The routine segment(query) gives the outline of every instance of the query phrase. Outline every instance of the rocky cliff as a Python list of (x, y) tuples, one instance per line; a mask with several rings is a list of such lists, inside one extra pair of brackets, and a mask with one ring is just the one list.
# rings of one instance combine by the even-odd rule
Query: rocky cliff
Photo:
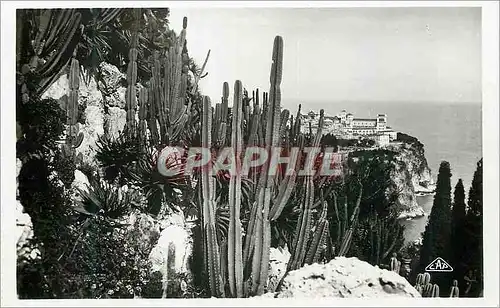
[(391, 144), (386, 148), (399, 154), (396, 155), (395, 169), (392, 175), (393, 181), (399, 194), (397, 202), (398, 206), (401, 210), (400, 218), (409, 218), (423, 216), (425, 211), (417, 204), (416, 194), (431, 193), (435, 190), (430, 168), (427, 166), (427, 162), (422, 144), (418, 143), (396, 142)]

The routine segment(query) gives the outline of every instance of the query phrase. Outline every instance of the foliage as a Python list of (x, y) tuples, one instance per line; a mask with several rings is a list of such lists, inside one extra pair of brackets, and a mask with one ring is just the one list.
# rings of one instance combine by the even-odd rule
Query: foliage
[(171, 176), (166, 176), (161, 173), (158, 168), (158, 158), (159, 152), (153, 150), (140, 157), (136, 164), (126, 171), (127, 177), (127, 182), (132, 183), (141, 188), (147, 200), (147, 212), (156, 215), (160, 214), (163, 205), (167, 204), (171, 210), (177, 210), (176, 206), (181, 203), (179, 192), (189, 186), (188, 179), (183, 174), (183, 166), (186, 164), (184, 160), (178, 161), (169, 159), (167, 167), (174, 168), (180, 167), (179, 172)]
[[(135, 225), (130, 228), (116, 228), (107, 224), (105, 216), (94, 216), (75, 226), (74, 231), (74, 242), (71, 242), (72, 252), (64, 254), (63, 263), (64, 273), (69, 276), (63, 292), (60, 296), (68, 298), (131, 298), (135, 296), (152, 297), (161, 297), (161, 278), (151, 273), (151, 265), (148, 260), (149, 253), (160, 235), (154, 232), (143, 234), (149, 230), (141, 230), (139, 226)], [(144, 288), (147, 294), (142, 294)]]
[[(420, 271), (423, 271), (428, 264), (432, 262), (435, 258), (440, 257), (449, 262), (451, 259), (450, 245), (451, 225), (451, 186), (450, 179), (451, 177), (450, 164), (444, 160), (440, 165), (433, 205), (429, 220), (425, 229), (422, 248), (420, 252)], [(448, 273), (437, 273), (435, 276), (435, 282), (442, 287), (449, 288), (449, 284), (450, 278)]]
[(63, 183), (68, 190), (70, 188), (75, 178), (76, 163), (72, 156), (65, 155), (63, 151), (58, 151), (55, 155), (54, 160), (54, 164), (59, 178)]
[(60, 267), (57, 259), (71, 235), (70, 231), (67, 226), (73, 222), (73, 218), (67, 204), (70, 198), (64, 191), (63, 187), (58, 184), (58, 179), (51, 175), (55, 168), (43, 158), (32, 158), (24, 163), (19, 173), (19, 199), (26, 213), (30, 215), (33, 225), (34, 236), (31, 245), (40, 250), (42, 258), (26, 263), (19, 259), (17, 268), (18, 284), (18, 293), (21, 298), (53, 298), (61, 295), (61, 285), (64, 280), (59, 271)]
[[(119, 9), (114, 18), (107, 22), (103, 23), (102, 18), (98, 18), (106, 9), (91, 8), (93, 9), (80, 9), (82, 16), (82, 22), (84, 26), (81, 39), (78, 46), (77, 58), (90, 76), (96, 77), (100, 84), (104, 85), (103, 91), (107, 92), (107, 86), (101, 76), (99, 64), (103, 62), (109, 63), (117, 67), (122, 71), (125, 71), (127, 55), (130, 47), (130, 42), (134, 25), (134, 13), (132, 8), (123, 8)], [(139, 53), (138, 60), (138, 75), (139, 81), (148, 80), (150, 76), (149, 59), (153, 50), (165, 49), (171, 46), (173, 31), (169, 29), (168, 24), (169, 8), (149, 8), (143, 10), (143, 14), (141, 14), (138, 27), (140, 32), (138, 49)]]
[(22, 132), (22, 138), (17, 141), (16, 150), (18, 157), (23, 158), (28, 155), (41, 155), (48, 158), (54, 155), (57, 150), (57, 142), (63, 134), (65, 126), (64, 125), (66, 116), (64, 112), (59, 106), (58, 102), (53, 99), (47, 99), (39, 100), (34, 98), (28, 103), (23, 104), (18, 101), (16, 116)]
[(459, 179), (455, 187), (454, 194), (454, 198), (452, 211), (451, 234), (451, 245), (453, 261), (454, 274), (454, 278), (461, 280), (465, 272), (464, 264), (461, 263), (462, 255), (466, 253), (466, 247), (464, 241), (465, 234), (464, 233), (464, 226), (466, 213), (465, 194), (464, 188), (463, 184), (462, 179)]
[(332, 147), (336, 150), (340, 147), (346, 148), (347, 147), (359, 147), (364, 148), (373, 147), (375, 144), (375, 140), (371, 139), (364, 138), (360, 139), (348, 139), (338, 138), (334, 135), (329, 133), (328, 134), (324, 134), (322, 137), (321, 144), (325, 146)]
[(98, 161), (100, 167), (104, 169), (105, 175), (105, 179), (109, 182), (113, 182), (117, 179), (120, 184), (124, 185), (128, 174), (129, 169), (137, 163), (145, 153), (144, 154), (143, 146), (137, 138), (132, 138), (122, 131), (119, 136), (115, 138), (105, 134), (106, 135), (99, 136), (96, 146), (96, 153), (95, 157)]
[(404, 133), (398, 132), (397, 135), (396, 141), (404, 142), (405, 143), (416, 146), (418, 148), (423, 148), (423, 145), (417, 138)]
[[(360, 181), (363, 191), (359, 213), (359, 224), (353, 236), (353, 243), (348, 255), (353, 256), (376, 265), (386, 262), (393, 252), (397, 252), (403, 247), (403, 227), (397, 221), (398, 210), (396, 204), (398, 193), (391, 179), (391, 174), (394, 169), (396, 153), (388, 150), (372, 150), (368, 151), (357, 151), (350, 154), (347, 167), (349, 171), (343, 183), (337, 186), (335, 193), (339, 203), (339, 211), (345, 211), (346, 208), (342, 209), (342, 204), (347, 204), (347, 212), (352, 213), (357, 192), (355, 182)], [(337, 237), (342, 223), (331, 217), (330, 232), (333, 238)]]
[(471, 296), (475, 297), (479, 295), (484, 285), (483, 244), (483, 169), (483, 161), (482, 159), (477, 162), (477, 167), (475, 171), (469, 193), (467, 212), (464, 221), (464, 244), (466, 248), (466, 252), (462, 256), (462, 262), (466, 267), (466, 269), (474, 272), (478, 281), (467, 296)]
[(142, 198), (143, 200), (140, 190), (128, 187), (127, 185), (120, 187), (106, 182), (100, 179), (94, 179), (87, 191), (80, 188), (76, 188), (77, 191), (81, 200), (77, 200), (78, 205), (75, 210), (90, 217), (100, 215), (107, 218), (114, 219), (127, 215), (133, 208), (141, 208)]

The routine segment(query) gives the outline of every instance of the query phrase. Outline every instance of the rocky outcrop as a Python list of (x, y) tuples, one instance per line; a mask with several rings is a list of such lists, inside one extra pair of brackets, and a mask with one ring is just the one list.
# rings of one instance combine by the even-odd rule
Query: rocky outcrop
[[(83, 162), (92, 165), (96, 165), (95, 154), (97, 138), (106, 132), (115, 138), (123, 129), (126, 121), (125, 102), (125, 96), (126, 88), (125, 75), (114, 66), (103, 62), (100, 66), (102, 75), (98, 85), (95, 79), (85, 80), (81, 77), (79, 90), (80, 126), (79, 131), (83, 133), (84, 137), (82, 144), (76, 150), (77, 154), (82, 152)], [(55, 83), (50, 86), (41, 97), (57, 99), (62, 109), (66, 108), (68, 88), (68, 79), (66, 74), (62, 74)]]
[(431, 193), (434, 191), (435, 187), (432, 177), (430, 168), (428, 166), (427, 161), (424, 150), (423, 145), (410, 144), (406, 143), (401, 143), (395, 147), (399, 154), (398, 157), (399, 160), (405, 163), (407, 169), (410, 174), (412, 184), (416, 193)]
[[(366, 262), (353, 258), (338, 257), (325, 264), (317, 264), (307, 265), (300, 269), (291, 272), (284, 278), (283, 282), (278, 291), (274, 293), (273, 297), (278, 298), (323, 298), (327, 297), (348, 298), (415, 297), (421, 297), (417, 290), (405, 279), (399, 275), (393, 272), (375, 267)], [(268, 294), (264, 297), (269, 297), (272, 295)]]
[[(30, 242), (34, 235), (32, 221), (30, 215), (25, 212), (23, 206), (19, 200), (16, 200), (16, 227), (15, 232), (17, 257), (20, 261), (32, 259), (39, 257), (40, 253), (38, 249), (31, 247)], [(16, 159), (16, 196), (18, 193), (18, 182), (17, 178), (19, 175), (22, 165), (21, 159)]]
[(423, 208), (418, 205), (416, 195), (423, 193), (432, 193), (434, 189), (434, 185), (430, 170), (425, 157), (423, 146), (419, 144), (410, 144), (402, 142), (397, 142), (388, 146), (387, 149), (397, 152), (395, 165), (395, 169), (392, 175), (393, 182), (399, 194), (397, 202), (398, 207), (401, 211), (399, 218), (412, 218), (426, 215)]

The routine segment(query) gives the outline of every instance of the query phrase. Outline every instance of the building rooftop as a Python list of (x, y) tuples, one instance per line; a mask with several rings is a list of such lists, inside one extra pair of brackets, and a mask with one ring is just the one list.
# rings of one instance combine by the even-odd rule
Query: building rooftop
[(361, 118), (355, 118), (352, 120), (357, 121), (376, 121), (376, 119)]

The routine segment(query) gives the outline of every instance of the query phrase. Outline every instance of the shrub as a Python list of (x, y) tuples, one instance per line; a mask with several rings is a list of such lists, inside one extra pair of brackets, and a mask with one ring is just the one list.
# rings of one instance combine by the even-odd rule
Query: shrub
[(52, 157), (57, 149), (57, 142), (61, 137), (65, 128), (66, 117), (65, 113), (60, 107), (58, 101), (50, 99), (34, 100), (24, 104), (18, 104), (17, 111), (17, 120), (22, 132), (22, 137), (17, 142), (17, 157), (23, 157), (27, 155), (40, 154), (46, 157)]

